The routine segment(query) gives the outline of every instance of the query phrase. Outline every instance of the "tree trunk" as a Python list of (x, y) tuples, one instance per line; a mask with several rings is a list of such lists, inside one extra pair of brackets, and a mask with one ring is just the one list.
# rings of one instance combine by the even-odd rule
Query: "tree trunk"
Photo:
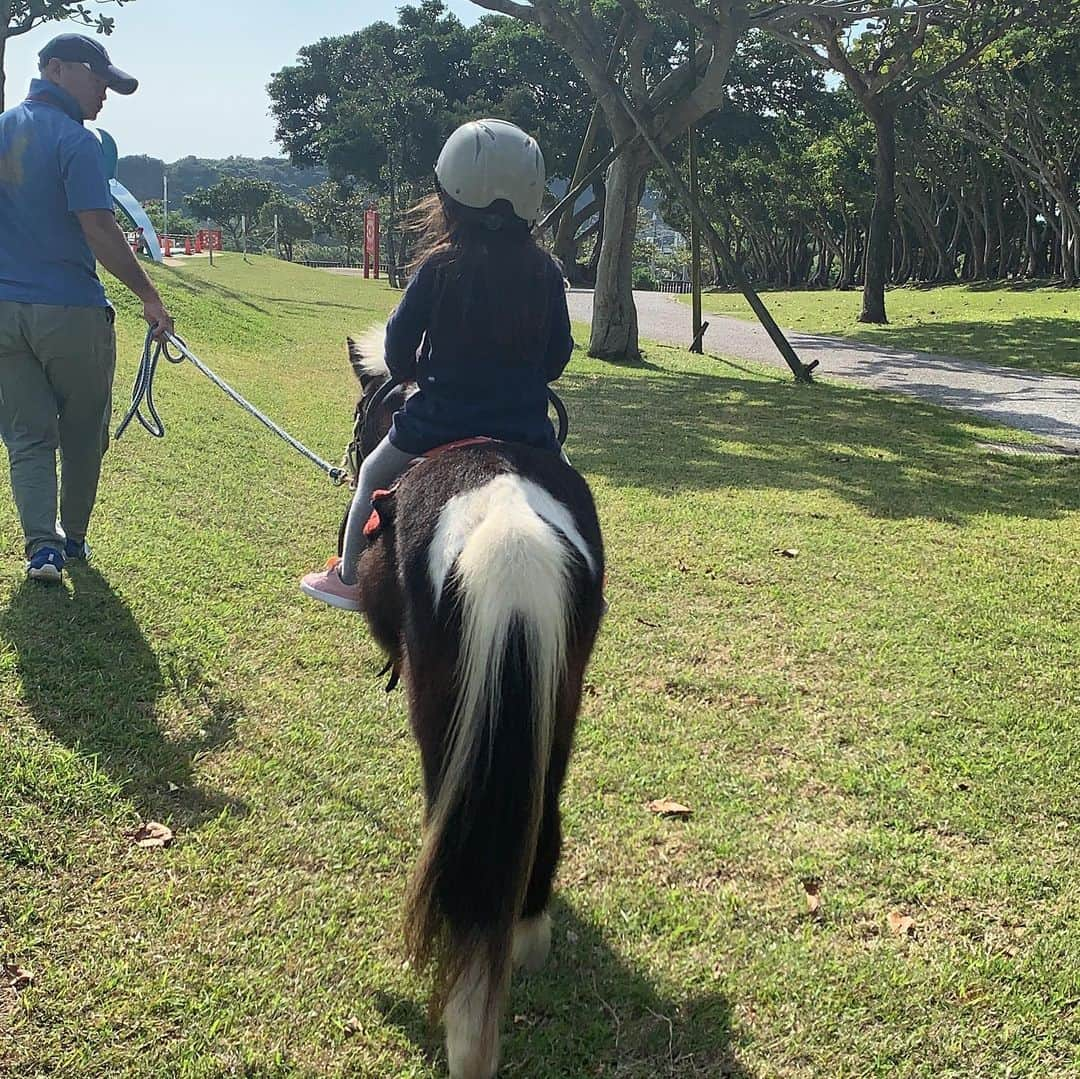
[(649, 161), (637, 153), (628, 151), (614, 161), (607, 177), (607, 195), (604, 213), (603, 243), (598, 265), (589, 356), (616, 362), (635, 363), (640, 360), (637, 317), (632, 293), (633, 251), (637, 222), (637, 210)]
[(841, 267), (837, 285), (837, 290), (847, 290), (854, 284), (855, 270), (855, 244), (853, 223), (849, 214), (845, 208), (843, 215), (844, 221), (844, 232), (841, 256)]
[(404, 245), (398, 243), (398, 235), (397, 231), (398, 215), (397, 183), (395, 174), (391, 170), (389, 189), (389, 218), (385, 232), (385, 240), (387, 259), (387, 275), (392, 286), (396, 287), (404, 284), (405, 276), (405, 267), (399, 263), (404, 261)]
[(862, 309), (858, 320), (863, 323), (886, 324), (885, 290), (892, 249), (892, 228), (894, 219), (896, 158), (895, 120), (891, 105), (879, 101), (871, 113), (874, 124), (876, 137), (875, 172), (875, 197), (868, 235)]

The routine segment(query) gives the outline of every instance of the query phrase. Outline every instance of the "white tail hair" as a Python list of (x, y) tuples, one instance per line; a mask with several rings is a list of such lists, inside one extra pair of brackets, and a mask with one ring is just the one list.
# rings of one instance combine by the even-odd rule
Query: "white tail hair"
[[(428, 570), (437, 605), (451, 577), (460, 609), (461, 633), (453, 702), (440, 787), (430, 810), (421, 866), (432, 866), (448, 843), (458, 841), (447, 831), (451, 816), (486, 782), (514, 785), (522, 792), (522, 835), (514, 837), (516, 850), (502, 850), (496, 857), (507, 858), (503, 903), (506, 922), (488, 927), (488, 938), (470, 938), (463, 953), (451, 957), (454, 973), (444, 1009), (451, 1074), (457, 1079), (488, 1079), (497, 1068), (499, 1016), (513, 952), (513, 922), (520, 916), (538, 840), (561, 688), (566, 678), (574, 570), (580, 556), (595, 573), (595, 561), (567, 508), (533, 482), (511, 473), (497, 476), (481, 487), (455, 496), (442, 509), (429, 551)], [(495, 773), (492, 759), (498, 739), (513, 736), (513, 730), (498, 727), (513, 722), (531, 743), (530, 776)], [(508, 715), (504, 684), (507, 663), (519, 663), (518, 673), (526, 680), (529, 715)]]
[[(462, 639), (457, 671), (458, 694), (448, 733), (447, 760), (442, 787), (431, 817), (433, 828), (461, 793), (461, 784), (470, 774), (482, 744), (491, 744), (488, 727), (497, 718), (504, 659), (513, 625), (519, 623), (525, 638), (533, 706), (531, 720), (536, 761), (545, 769), (550, 753), (557, 695), (565, 670), (573, 558), (553, 524), (572, 528), (574, 545), (592, 565), (592, 557), (565, 507), (537, 485), (514, 474), (502, 474), (476, 490), (455, 496), (443, 508), (429, 554), (429, 573), (437, 602), (453, 569), (461, 600)], [(544, 775), (540, 778), (533, 835), (525, 837), (526, 844), (535, 845)]]

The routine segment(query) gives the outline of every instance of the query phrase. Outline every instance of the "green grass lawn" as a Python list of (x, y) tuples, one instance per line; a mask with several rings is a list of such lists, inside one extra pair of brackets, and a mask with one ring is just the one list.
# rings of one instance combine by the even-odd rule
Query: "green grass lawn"
[[(861, 308), (861, 291), (764, 291), (761, 296), (780, 326), (801, 331), (854, 338), (871, 344), (914, 349), (979, 360), (988, 363), (1080, 377), (1080, 289), (1020, 286), (990, 285), (891, 288), (885, 296), (889, 325), (872, 327), (856, 321)], [(705, 292), (703, 306), (706, 312), (748, 319), (755, 317), (740, 292)]]
[[(979, 443), (1010, 435), (924, 404), (831, 384), (808, 386), (657, 346), (641, 368), (613, 368), (577, 355), (560, 387), (573, 417), (569, 454), (594, 487), (608, 544), (610, 613), (593, 659), (565, 801), (566, 851), (559, 877), (553, 961), (542, 975), (515, 982), (505, 1026), (504, 1074), (522, 1079), (1063, 1076), (1080, 1072), (1080, 724), (1080, 461), (991, 455)], [(32, 971), (34, 983), (16, 992), (0, 977), (0, 1074), (7, 1077), (439, 1077), (444, 1067), (439, 1037), (425, 1026), (426, 985), (403, 964), (398, 920), (408, 865), (418, 849), (419, 774), (400, 690), (387, 698), (362, 621), (305, 600), (294, 582), (331, 552), (344, 495), (187, 366), (161, 370), (157, 398), (170, 433), (159, 443), (135, 428), (110, 450), (93, 536), (96, 558), (56, 590), (23, 583), (18, 529), (5, 479), (0, 498), (0, 961)], [(210, 365), (317, 451), (334, 458), (349, 435), (353, 392), (342, 339), (390, 310), (395, 295), (377, 283), (228, 255), (217, 263), (156, 272), (183, 334)], [(122, 305), (117, 403), (125, 399), (140, 341), (136, 310)], [(169, 850), (138, 850), (126, 835), (145, 818), (169, 822), (177, 838)], [(694, 809), (687, 822), (654, 819), (645, 803), (666, 795)], [(820, 910), (809, 913), (805, 881), (819, 882)]]

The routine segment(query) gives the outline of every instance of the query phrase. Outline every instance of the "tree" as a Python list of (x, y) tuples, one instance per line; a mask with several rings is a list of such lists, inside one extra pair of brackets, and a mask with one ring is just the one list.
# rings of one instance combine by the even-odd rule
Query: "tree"
[[(868, 0), (782, 0), (768, 5), (751, 0), (673, 0), (646, 6), (635, 0), (618, 0), (617, 7), (604, 0), (473, 0), (480, 6), (541, 27), (573, 59), (601, 108), (616, 145), (625, 147), (608, 171), (601, 255), (598, 266), (590, 355), (631, 363), (639, 357), (637, 323), (632, 294), (633, 243), (637, 207), (648, 172), (658, 163), (649, 140), (660, 154), (723, 103), (728, 70), (740, 39), (751, 29), (767, 29), (809, 9), (833, 12), (837, 19), (855, 23), (871, 6)], [(611, 65), (612, 51), (621, 52), (621, 64)], [(695, 44), (691, 54), (691, 29)]]
[(161, 198), (163, 190), (163, 182), (167, 169), (163, 160), (145, 155), (130, 155), (119, 158), (117, 169), (117, 179), (140, 202)]
[(950, 133), (966, 138), (1009, 169), (1018, 192), (1025, 224), (1024, 250), (1029, 265), (1036, 262), (1034, 239), (1040, 216), (1053, 234), (1055, 250), (1050, 260), (1067, 284), (1080, 282), (1080, 128), (1076, 125), (1080, 109), (1080, 78), (1076, 62), (1080, 40), (1080, 5), (1074, 5), (1073, 18), (1046, 32), (1016, 31), (1005, 40), (985, 62), (935, 100), (936, 115)]
[[(29, 32), (40, 24), (69, 20), (92, 28), (98, 33), (107, 35), (112, 33), (115, 23), (113, 18), (92, 12), (86, 4), (61, 0), (0, 0), (0, 112), (5, 109), (5, 84), (4, 63), (7, 40)], [(119, 6), (132, 0), (98, 0), (98, 2), (115, 3)]]
[[(839, 245), (834, 235), (842, 216), (835, 212), (842, 192), (834, 185), (818, 184), (822, 163), (815, 159), (817, 141), (831, 135), (847, 106), (848, 95), (828, 91), (821, 73), (784, 44), (753, 30), (740, 41), (729, 71), (723, 107), (705, 119), (698, 128), (699, 198), (734, 262), (743, 266), (750, 279), (775, 284), (805, 284), (813, 270), (814, 282), (827, 285)], [(660, 177), (663, 218), (686, 235), (691, 218), (675, 191)], [(733, 284), (726, 268), (716, 263), (713, 277), (718, 283)], [(679, 169), (686, 174), (686, 140), (676, 145)]]
[(875, 196), (867, 242), (862, 311), (858, 320), (868, 323), (886, 323), (885, 288), (889, 276), (896, 203), (896, 122), (899, 111), (936, 83), (974, 61), (1017, 17), (1016, 5), (995, 0), (973, 0), (960, 10), (943, 3), (910, 4), (905, 0), (892, 0), (873, 14), (867, 29), (856, 37), (848, 34), (848, 21), (825, 8), (795, 18), (769, 27), (772, 33), (793, 45), (811, 62), (839, 73), (875, 128)]
[(398, 237), (401, 211), (433, 188), (433, 165), (448, 134), (460, 121), (492, 114), (519, 124), (539, 138), (552, 176), (569, 175), (564, 163), (575, 158), (588, 120), (577, 105), (588, 88), (564, 53), (539, 31), (506, 19), (487, 16), (468, 29), (438, 0), (427, 0), (419, 5), (400, 8), (397, 26), (378, 21), (351, 35), (323, 39), (300, 50), (298, 62), (274, 74), (269, 87), (279, 140), (296, 165), (326, 164), (335, 179), (359, 182), (389, 200), (384, 231), (391, 266), (406, 261)]
[(480, 90), (470, 70), (471, 39), (459, 19), (447, 13), (442, 0), (425, 0), (418, 6), (401, 7), (398, 26), (379, 21), (352, 35), (323, 39), (300, 50), (298, 63), (274, 74), (268, 88), (277, 125), (276, 137), (296, 165), (324, 164), (338, 182), (358, 182), (390, 196), (390, 214), (385, 228), (390, 263), (403, 262), (397, 241), (399, 211), (432, 188), (432, 168), (446, 135), (464, 115), (465, 103)]
[[(581, 106), (591, 96), (588, 85), (566, 54), (537, 27), (497, 16), (484, 16), (470, 31), (472, 46), (470, 61), (476, 82), (483, 88), (466, 103), (467, 116), (490, 115), (510, 120), (534, 136), (543, 150), (549, 178), (571, 179), (588, 130), (592, 130), (581, 175), (592, 160), (610, 148), (610, 136), (602, 122), (590, 126), (589, 111)], [(572, 209), (564, 211), (558, 223), (554, 249), (571, 281), (576, 283), (588, 277), (588, 271), (580, 265), (580, 247), (599, 233), (598, 219), (604, 204), (604, 183), (600, 176)]]
[(354, 186), (329, 180), (308, 191), (310, 221), (316, 231), (336, 239), (345, 249), (346, 261), (351, 263), (354, 249), (363, 236), (364, 226), (363, 212), (374, 202), (370, 194)]
[[(170, 208), (168, 220), (168, 231), (170, 236), (194, 236), (200, 227), (199, 223), (193, 218), (185, 216), (182, 212)], [(154, 227), (161, 236), (164, 232), (165, 225), (163, 204), (161, 200), (150, 200), (143, 203), (143, 208)]]
[(235, 245), (239, 248), (242, 218), (253, 224), (259, 211), (274, 193), (274, 187), (264, 181), (226, 177), (214, 186), (199, 189), (184, 198), (195, 217), (214, 220), (229, 232)]
[(294, 255), (294, 245), (296, 241), (310, 238), (312, 234), (311, 222), (300, 204), (279, 194), (275, 194), (263, 206), (259, 212), (259, 223), (262, 229), (272, 236), (277, 218), (277, 230), (278, 256), (292, 262)]

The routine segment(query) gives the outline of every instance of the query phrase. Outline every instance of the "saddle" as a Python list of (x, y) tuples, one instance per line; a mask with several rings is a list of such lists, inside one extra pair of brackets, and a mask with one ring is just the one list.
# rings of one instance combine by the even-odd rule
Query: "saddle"
[[(384, 525), (393, 521), (394, 497), (401, 481), (400, 479), (389, 488), (376, 490), (372, 495), (372, 511), (363, 528), (363, 534), (370, 544), (377, 537)], [(433, 458), (451, 450), (469, 446), (494, 443), (499, 440), (484, 436), (477, 436), (459, 440), (433, 448), (422, 455), (422, 459)], [(410, 464), (403, 476), (412, 468)]]

